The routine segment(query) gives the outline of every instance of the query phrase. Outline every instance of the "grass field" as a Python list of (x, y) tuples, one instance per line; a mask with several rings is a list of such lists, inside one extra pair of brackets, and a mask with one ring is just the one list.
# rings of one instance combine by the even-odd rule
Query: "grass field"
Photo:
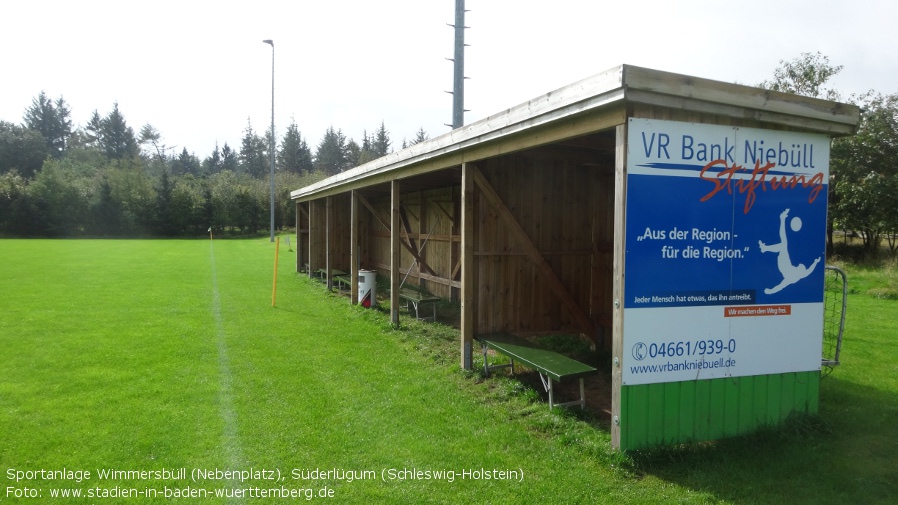
[[(270, 306), (273, 246), (266, 240), (78, 241), (0, 240), (0, 503), (286, 503), (311, 499), (336, 503), (813, 503), (896, 503), (898, 491), (898, 300), (880, 294), (891, 287), (888, 275), (864, 272), (864, 288), (851, 291), (842, 365), (822, 381), (820, 416), (797, 419), (784, 429), (721, 442), (620, 455), (611, 451), (607, 422), (567, 410), (550, 411), (536, 393), (512, 379), (459, 372), (457, 334), (449, 327), (407, 321), (394, 330), (383, 312), (360, 309), (292, 271), (293, 256), (282, 250), (277, 309)], [(292, 499), (259, 496), (287, 490), (298, 494)], [(68, 488), (83, 494), (81, 498), (51, 496)], [(280, 479), (267, 480), (269, 470), (279, 471)], [(175, 498), (189, 492), (209, 497)], [(102, 478), (103, 470), (126, 472)], [(194, 481), (198, 470), (214, 471)], [(214, 497), (215, 490), (237, 496)], [(254, 470), (245, 476), (228, 470)]]

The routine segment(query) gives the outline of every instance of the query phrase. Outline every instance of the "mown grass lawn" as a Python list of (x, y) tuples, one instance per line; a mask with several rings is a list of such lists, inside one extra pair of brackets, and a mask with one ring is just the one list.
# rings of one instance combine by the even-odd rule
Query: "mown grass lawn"
[[(335, 503), (892, 503), (898, 495), (898, 341), (896, 337), (898, 301), (853, 293), (841, 366), (821, 383), (821, 416), (794, 421), (784, 430), (699, 446), (620, 455), (611, 451), (607, 423), (565, 410), (550, 412), (538, 396), (513, 380), (459, 372), (455, 331), (437, 324), (406, 323), (394, 331), (383, 312), (360, 309), (293, 272), (291, 255), (282, 250), (277, 309), (270, 306), (273, 247), (267, 239), (158, 241), (0, 241), (0, 503), (98, 503), (98, 499), (51, 498), (51, 489), (71, 488), (102, 493), (116, 488), (141, 490), (144, 495), (107, 503), (282, 503), (296, 500), (253, 497), (250, 489), (328, 489)], [(279, 470), (283, 480), (225, 478), (191, 481), (192, 469)], [(124, 478), (100, 480), (98, 469), (153, 471), (186, 468), (187, 480)], [(182, 490), (247, 489), (243, 498), (165, 499), (163, 489)], [(15, 483), (16, 471), (89, 470), (92, 477), (79, 483), (34, 475)], [(523, 480), (461, 479), (464, 470), (516, 471)], [(317, 480), (293, 479), (293, 469), (344, 472)], [(410, 472), (456, 471), (456, 480), (416, 478)], [(16, 497), (25, 487), (41, 492), (39, 500)], [(349, 480), (362, 471), (373, 471), (377, 478)], [(392, 469), (404, 480), (381, 479)]]

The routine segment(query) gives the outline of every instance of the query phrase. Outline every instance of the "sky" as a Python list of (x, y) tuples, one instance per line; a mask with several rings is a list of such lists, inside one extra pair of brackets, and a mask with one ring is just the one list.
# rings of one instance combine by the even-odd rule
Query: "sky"
[[(184, 148), (202, 159), (226, 143), (237, 150), (248, 123), (261, 135), (271, 124), (273, 55), (275, 129), (279, 139), (293, 120), (313, 151), (329, 126), (358, 141), (384, 123), (396, 150), (421, 127), (433, 138), (450, 131), (452, 103), (453, 45), (454, 0), (339, 0), (171, 1), (135, 2), (87, 0), (35, 2), (0, 0), (0, 120), (21, 123), (26, 108), (42, 90), (51, 98), (64, 97), (76, 126), (83, 127), (95, 109), (105, 116), (116, 103), (134, 132), (149, 123), (162, 134), (162, 143), (179, 152)], [(739, 0), (619, 1), (561, 0), (467, 0), (465, 121), (466, 125), (622, 63), (752, 86), (772, 77), (780, 62), (817, 51), (845, 69), (829, 83), (845, 97), (871, 90), (886, 94), (898, 93), (898, 3), (893, 0)], [(272, 38), (275, 50), (263, 42)]]

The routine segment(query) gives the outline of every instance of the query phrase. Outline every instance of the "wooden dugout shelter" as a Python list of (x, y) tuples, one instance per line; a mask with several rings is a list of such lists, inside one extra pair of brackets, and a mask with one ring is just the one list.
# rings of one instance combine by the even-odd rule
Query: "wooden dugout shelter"
[[(629, 120), (636, 118), (840, 136), (854, 133), (860, 112), (853, 106), (627, 65), (621, 65), (458, 129), (290, 193), (297, 206), (297, 269), (350, 271), (351, 301), (357, 303), (358, 268), (374, 270), (390, 279), (390, 306), (394, 322), (398, 322), (399, 284), (414, 285), (443, 298), (461, 302), (460, 360), (462, 368), (472, 368), (472, 345), (475, 335), (499, 331), (518, 333), (566, 332), (579, 334), (612, 353), (612, 437), (615, 447), (626, 449), (734, 435), (782, 421), (793, 411), (816, 411), (817, 394), (813, 384), (820, 374), (779, 374), (774, 382), (765, 380), (762, 396), (759, 382), (746, 379), (736, 386), (718, 381), (697, 381), (688, 387), (678, 383), (623, 386), (619, 365), (628, 349), (624, 349), (625, 244)], [(753, 401), (738, 400), (751, 393)]]

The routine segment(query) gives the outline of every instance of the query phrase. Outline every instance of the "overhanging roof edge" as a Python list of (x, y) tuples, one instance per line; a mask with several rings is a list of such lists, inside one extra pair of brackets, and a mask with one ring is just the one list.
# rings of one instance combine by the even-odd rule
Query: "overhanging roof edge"
[(622, 65), (574, 83), (478, 121), (402, 150), (390, 153), (382, 157), (300, 189), (291, 192), (291, 199), (301, 199), (329, 189), (449, 154), (481, 142), (490, 141), (527, 130), (554, 120), (623, 99), (624, 95), (621, 91)]

